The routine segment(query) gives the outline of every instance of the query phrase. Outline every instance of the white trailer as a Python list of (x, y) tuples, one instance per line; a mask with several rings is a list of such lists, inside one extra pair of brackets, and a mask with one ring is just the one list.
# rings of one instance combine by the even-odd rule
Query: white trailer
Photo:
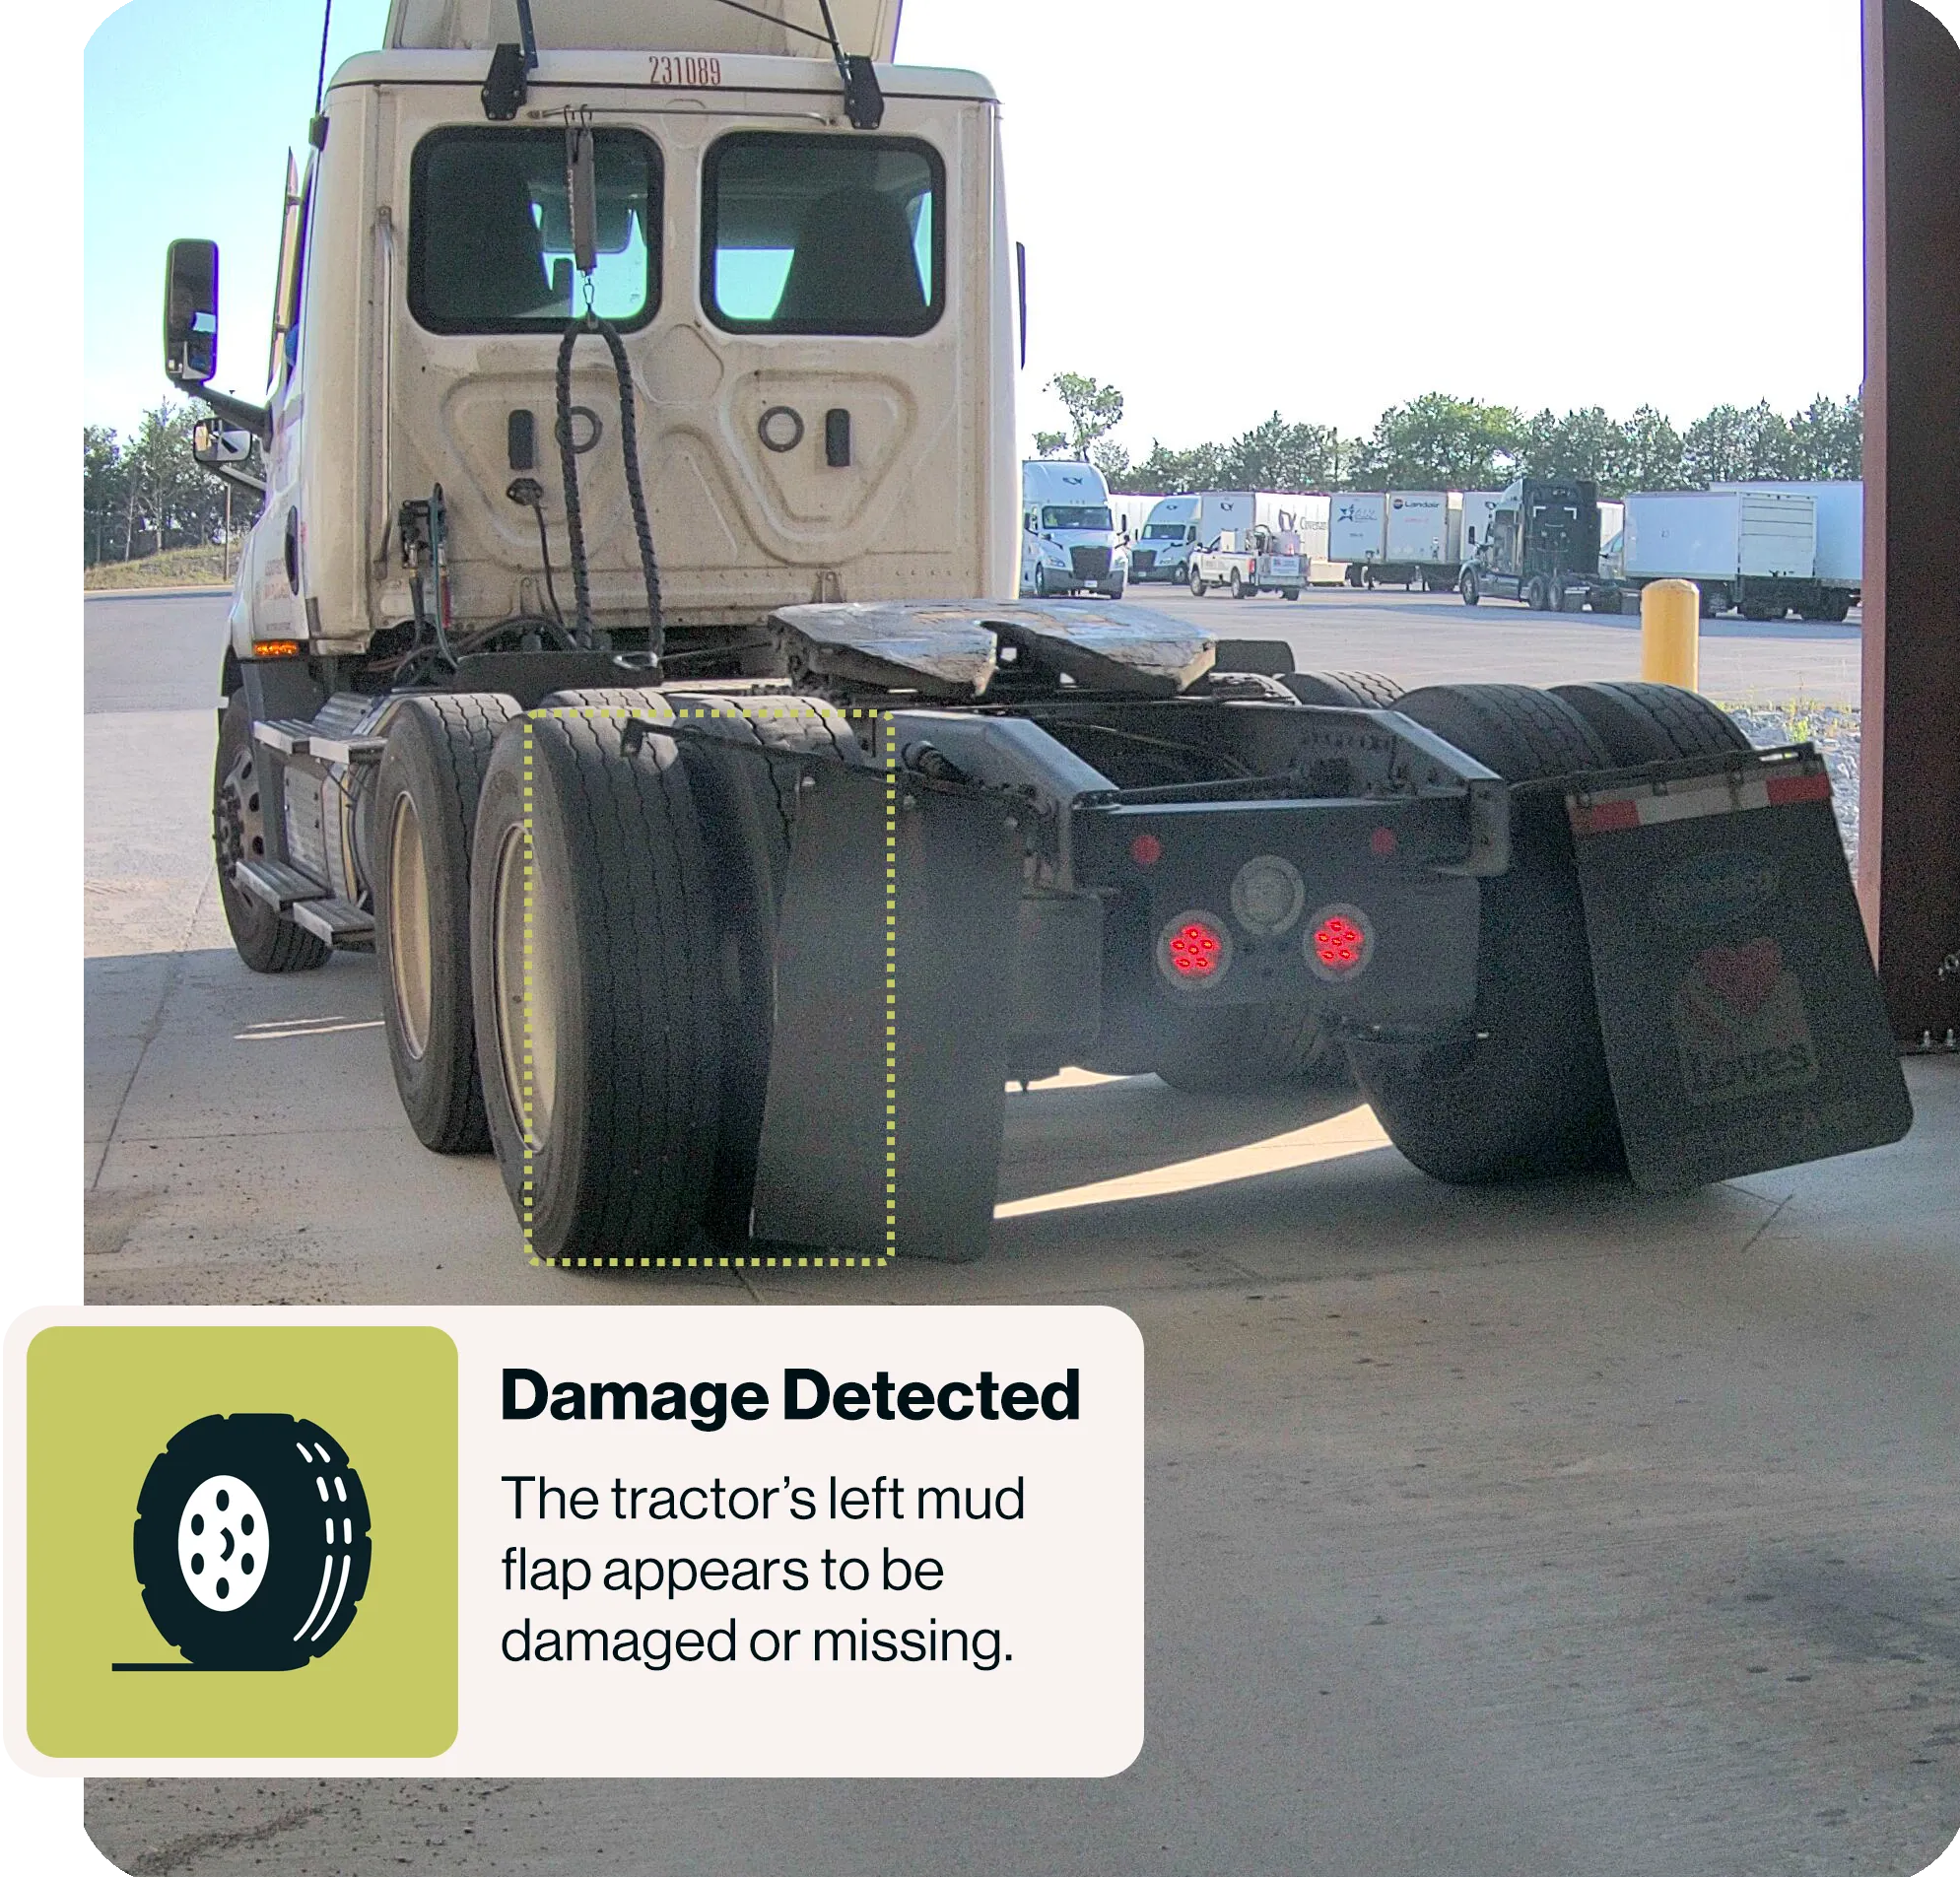
[(1810, 482), (1787, 481), (1715, 484), (1717, 491), (1807, 496), (1816, 505), (1816, 547), (1814, 572), (1819, 591), (1816, 610), (1804, 616), (1829, 620), (1841, 619), (1861, 598), (1863, 531), (1863, 487), (1861, 481)]
[(1333, 561), (1346, 564), (1348, 584), (1359, 587), (1368, 581), (1370, 568), (1385, 561), (1386, 541), (1386, 492), (1346, 492), (1335, 496), (1331, 505), (1328, 554)]
[(1790, 609), (1815, 603), (1815, 503), (1806, 496), (1713, 490), (1709, 491), (1630, 494), (1626, 499), (1619, 561), (1613, 571), (1623, 589), (1636, 591), (1656, 579), (1671, 577), (1691, 579), (1701, 587), (1703, 611), (1711, 617), (1734, 606), (1751, 619), (1781, 618)]
[(1327, 561), (1329, 526), (1332, 498), (1323, 494), (1285, 492), (1259, 492), (1255, 499), (1256, 523), (1278, 534), (1296, 535), (1303, 563)]
[(1453, 587), (1461, 562), (1461, 496), (1455, 492), (1389, 492), (1387, 503), (1385, 566), (1377, 571), (1376, 581), (1403, 579), (1406, 584), (1430, 590)]
[(1121, 494), (1113, 492), (1109, 499), (1118, 537), (1132, 543), (1139, 538), (1151, 511), (1164, 497), (1160, 494)]
[(1329, 552), (1334, 560), (1346, 562), (1349, 585), (1398, 584), (1431, 590), (1454, 585), (1461, 563), (1461, 497), (1453, 491), (1392, 492), (1350, 492), (1335, 499)]

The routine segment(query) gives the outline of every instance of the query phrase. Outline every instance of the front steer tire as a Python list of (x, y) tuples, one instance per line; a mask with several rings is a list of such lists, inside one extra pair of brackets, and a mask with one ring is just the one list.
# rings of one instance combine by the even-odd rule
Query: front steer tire
[[(1505, 874), (1482, 882), (1475, 1008), (1469, 1023), (1454, 1037), (1425, 1046), (1353, 1041), (1347, 1050), (1357, 1081), (1392, 1143), (1421, 1171), (1449, 1183), (1470, 1183), (1608, 1169), (1624, 1165), (1594, 999), (1589, 952), (1563, 795), (1556, 790), (1513, 798), (1512, 864)], [(1394, 707), (1514, 783), (1611, 767), (1611, 756), (1583, 716), (1550, 693), (1510, 684), (1427, 687), (1404, 695)]]
[(491, 1145), (478, 1065), (468, 942), (470, 856), (479, 794), (498, 732), (520, 711), (515, 700), (499, 694), (448, 694), (407, 699), (390, 719), (376, 781), (375, 949), (384, 982), (384, 1026), (398, 1096), (419, 1139), (433, 1151), (453, 1154), (485, 1153)]
[(641, 715), (564, 710), (522, 718), (501, 733), (485, 776), (472, 856), (471, 957), (487, 1116), (501, 1170), (533, 1256), (558, 1263), (639, 1263), (678, 1255), (704, 1227), (712, 1190), (721, 1105), (722, 991), (714, 891), (695, 796), (676, 742)]
[(235, 882), (232, 870), (237, 861), (266, 856), (264, 757), (252, 737), (252, 718), (243, 693), (232, 694), (221, 715), (213, 780), (213, 838), (221, 903), (234, 945), (241, 961), (255, 973), (280, 974), (319, 969), (331, 956), (331, 946)]

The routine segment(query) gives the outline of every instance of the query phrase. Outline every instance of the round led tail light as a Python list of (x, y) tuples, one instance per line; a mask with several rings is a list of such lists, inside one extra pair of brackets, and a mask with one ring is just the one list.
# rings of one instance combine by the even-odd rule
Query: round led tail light
[(1162, 926), (1156, 943), (1156, 959), (1160, 975), (1180, 990), (1202, 992), (1214, 987), (1230, 970), (1233, 957), (1232, 941), (1223, 920), (1207, 910), (1195, 909), (1181, 913)]
[(1303, 938), (1303, 951), (1308, 968), (1326, 982), (1346, 982), (1359, 975), (1371, 963), (1374, 946), (1374, 929), (1366, 913), (1350, 904), (1335, 904), (1318, 908), (1306, 923)]
[(1305, 905), (1305, 887), (1297, 867), (1280, 855), (1265, 854), (1247, 861), (1233, 880), (1230, 897), (1234, 915), (1245, 929), (1260, 937), (1282, 935), (1297, 922)]

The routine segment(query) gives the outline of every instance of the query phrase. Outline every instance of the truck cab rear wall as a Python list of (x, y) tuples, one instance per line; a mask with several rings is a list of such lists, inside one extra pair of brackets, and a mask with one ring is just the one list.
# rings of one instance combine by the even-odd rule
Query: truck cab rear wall
[[(644, 85), (645, 57), (591, 54), (593, 82), (548, 87), (553, 101), (590, 106), (595, 126), (646, 138), (659, 154), (658, 304), (625, 339), (635, 380), (642, 461), (669, 615), (677, 625), (741, 623), (828, 589), (852, 598), (1013, 592), (1015, 543), (1010, 339), (995, 107), (982, 86), (892, 86), (880, 140), (927, 147), (943, 171), (937, 320), (912, 338), (803, 335), (718, 328), (704, 302), (703, 163), (728, 137), (761, 134), (864, 136), (782, 122), (783, 96), (765, 88), (709, 90), (689, 111)], [(530, 411), (562, 577), (565, 549), (554, 433), (557, 333), (434, 333), (408, 307), (416, 148), (444, 125), (485, 135), (480, 56), (421, 53), (353, 61), (329, 93), (330, 130), (312, 182), (300, 343), (303, 399), (289, 402), (273, 444), (275, 486), (293, 489), (301, 510), (303, 610), (317, 649), (356, 649), (411, 613), (405, 576), (389, 536), (398, 504), (442, 483), (454, 551), (450, 598), (460, 624), (542, 608), (535, 517), (507, 497), (511, 412)], [(595, 413), (605, 435), (580, 464), (595, 614), (601, 626), (644, 613), (618, 451), (617, 386), (597, 343), (577, 353), (572, 401)], [(836, 75), (819, 61), (760, 60), (817, 93), (835, 90)], [(786, 451), (759, 435), (764, 413), (781, 405), (796, 413), (802, 436)], [(827, 412), (851, 416), (850, 462), (827, 460)]]

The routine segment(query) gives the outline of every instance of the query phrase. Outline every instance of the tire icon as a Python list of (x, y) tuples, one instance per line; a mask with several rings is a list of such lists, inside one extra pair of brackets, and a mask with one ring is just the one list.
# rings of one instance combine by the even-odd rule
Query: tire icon
[(199, 1669), (282, 1670), (300, 1667), (330, 1649), (351, 1626), (368, 1581), (372, 1552), (369, 1509), (362, 1484), (343, 1449), (325, 1430), (308, 1421), (272, 1413), (205, 1417), (180, 1430), (151, 1465), (139, 1496), (133, 1541), (135, 1570), (147, 1611), (161, 1635)]

